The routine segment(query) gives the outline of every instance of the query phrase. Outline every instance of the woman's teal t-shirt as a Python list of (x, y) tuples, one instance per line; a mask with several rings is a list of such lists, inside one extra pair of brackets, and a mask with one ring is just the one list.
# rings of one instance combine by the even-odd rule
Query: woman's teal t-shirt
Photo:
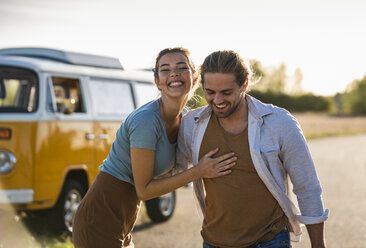
[(175, 164), (175, 154), (176, 144), (170, 144), (167, 135), (164, 123), (160, 113), (159, 104), (158, 100), (154, 100), (142, 106), (138, 109), (132, 112), (121, 125), (116, 134), (116, 138), (112, 145), (111, 149), (108, 156), (103, 162), (103, 164), (99, 167), (100, 171), (106, 172), (119, 179), (129, 183), (134, 184), (131, 163), (130, 148), (141, 148), (153, 150), (155, 151), (154, 171), (154, 176), (158, 176), (170, 171)]

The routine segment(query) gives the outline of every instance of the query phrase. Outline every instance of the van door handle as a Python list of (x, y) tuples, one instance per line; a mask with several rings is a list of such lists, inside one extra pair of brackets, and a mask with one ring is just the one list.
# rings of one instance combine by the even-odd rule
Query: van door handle
[(87, 140), (91, 140), (95, 139), (95, 135), (90, 133), (88, 134), (86, 134), (85, 137)]
[(99, 134), (98, 137), (98, 139), (103, 140), (104, 139), (105, 140), (109, 138), (108, 134)]

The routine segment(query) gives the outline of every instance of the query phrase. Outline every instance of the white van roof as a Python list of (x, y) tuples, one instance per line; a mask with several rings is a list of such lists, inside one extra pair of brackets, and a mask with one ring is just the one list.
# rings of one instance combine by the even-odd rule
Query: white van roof
[(25, 47), (23, 48), (14, 48), (0, 49), (0, 55), (20, 56), (24, 57), (39, 58), (54, 61), (60, 62), (68, 64), (90, 66), (95, 67), (106, 68), (119, 69), (124, 70), (120, 62), (117, 58), (95, 55), (80, 53), (59, 50), (46, 48), (39, 48)]

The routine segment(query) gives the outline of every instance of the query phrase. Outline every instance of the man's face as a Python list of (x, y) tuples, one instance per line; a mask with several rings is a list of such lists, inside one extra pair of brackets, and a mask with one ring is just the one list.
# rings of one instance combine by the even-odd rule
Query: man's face
[(229, 116), (235, 112), (240, 103), (243, 91), (243, 86), (240, 86), (236, 83), (234, 74), (216, 73), (204, 73), (204, 83), (203, 87), (206, 101), (212, 109), (215, 115), (219, 118), (225, 118)]

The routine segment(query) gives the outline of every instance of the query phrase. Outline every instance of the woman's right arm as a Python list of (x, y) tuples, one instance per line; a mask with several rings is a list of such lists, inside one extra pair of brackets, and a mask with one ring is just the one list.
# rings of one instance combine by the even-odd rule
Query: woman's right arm
[(232, 171), (229, 169), (235, 165), (236, 158), (233, 153), (226, 154), (216, 158), (211, 158), (216, 152), (217, 154), (218, 149), (211, 151), (201, 158), (201, 159), (197, 165), (189, 169), (170, 177), (155, 179), (153, 177), (155, 151), (141, 148), (131, 148), (131, 160), (133, 176), (136, 190), (139, 199), (146, 200), (154, 198), (172, 191), (189, 183), (200, 178), (213, 178), (226, 175)]

